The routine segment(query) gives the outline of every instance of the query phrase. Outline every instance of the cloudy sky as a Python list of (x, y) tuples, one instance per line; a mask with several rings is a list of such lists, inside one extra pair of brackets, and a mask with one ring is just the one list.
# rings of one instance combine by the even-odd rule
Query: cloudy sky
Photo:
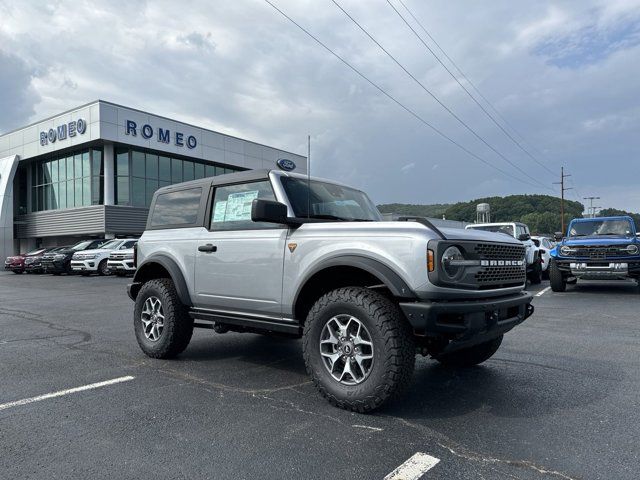
[[(414, 81), (330, 0), (270, 0), (423, 121), (417, 119), (325, 50), (263, 0), (209, 1), (0, 1), (0, 133), (99, 98), (156, 113), (303, 154), (308, 133), (312, 139), (312, 173), (338, 179), (367, 190), (376, 202), (441, 203), (498, 194), (551, 193), (561, 165), (571, 174), (569, 199), (598, 194), (601, 204), (640, 212), (640, 0), (583, 0), (552, 2), (402, 0), (414, 15), (500, 114), (482, 105), (527, 152), (510, 140), (480, 109), (385, 0), (337, 0), (340, 5), (415, 77)], [(398, 0), (389, 0), (469, 91), (478, 96), (410, 16)], [(417, 80), (476, 134), (467, 129), (428, 94)], [(421, 121), (428, 122), (466, 150), (439, 136)]]

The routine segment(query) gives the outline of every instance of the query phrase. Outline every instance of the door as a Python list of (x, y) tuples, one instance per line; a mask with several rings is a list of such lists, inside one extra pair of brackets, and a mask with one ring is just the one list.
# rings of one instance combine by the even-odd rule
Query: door
[(281, 225), (251, 221), (251, 205), (254, 198), (276, 200), (269, 180), (255, 182), (218, 186), (213, 193), (209, 229), (203, 231), (196, 248), (195, 257), (195, 288), (197, 307), (230, 312), (266, 315), (280, 318), (284, 253), (288, 229)]

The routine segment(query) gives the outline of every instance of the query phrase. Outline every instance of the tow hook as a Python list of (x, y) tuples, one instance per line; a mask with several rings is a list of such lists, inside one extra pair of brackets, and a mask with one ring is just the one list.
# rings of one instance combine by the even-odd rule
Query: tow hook
[(533, 305), (532, 304), (528, 304), (526, 307), (525, 318), (526, 319), (530, 317), (534, 312), (535, 309)]

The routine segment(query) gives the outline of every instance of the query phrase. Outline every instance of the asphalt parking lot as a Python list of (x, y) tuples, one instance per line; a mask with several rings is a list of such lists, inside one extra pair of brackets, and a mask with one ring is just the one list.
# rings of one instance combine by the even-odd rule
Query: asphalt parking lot
[[(132, 304), (124, 290), (127, 278), (17, 275), (1, 272), (0, 285), (0, 478), (189, 478), (241, 479), (255, 478), (382, 479), (419, 451), (440, 460), (421, 478), (428, 479), (637, 479), (640, 471), (640, 331), (638, 307), (640, 292), (635, 284), (587, 284), (560, 294), (547, 290), (548, 281), (534, 289), (536, 314), (508, 335), (498, 353), (483, 365), (465, 370), (447, 369), (418, 356), (413, 385), (406, 398), (368, 416), (335, 409), (316, 394), (305, 373), (299, 341), (232, 333), (218, 335), (209, 330), (197, 330), (188, 350), (174, 362), (147, 359), (137, 346), (132, 329)], [(39, 397), (62, 390), (59, 396)]]

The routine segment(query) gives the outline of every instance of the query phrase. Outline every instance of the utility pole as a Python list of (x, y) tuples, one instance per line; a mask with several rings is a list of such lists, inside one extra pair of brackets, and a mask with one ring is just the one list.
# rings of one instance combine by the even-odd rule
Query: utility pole
[(560, 207), (561, 215), (561, 230), (563, 237), (565, 233), (564, 210), (564, 191), (572, 189), (564, 186), (565, 185), (564, 178), (572, 176), (569, 174), (564, 174), (564, 167), (561, 167), (561, 181), (553, 183), (561, 185), (561, 203)]
[(594, 208), (593, 203), (594, 200), (599, 199), (602, 197), (594, 196), (590, 196), (588, 197), (583, 197), (583, 199), (591, 201), (590, 202), (590, 206), (588, 211), (589, 213), (588, 215), (592, 218), (596, 217), (595, 216), (595, 208), (600, 208), (598, 207)]

